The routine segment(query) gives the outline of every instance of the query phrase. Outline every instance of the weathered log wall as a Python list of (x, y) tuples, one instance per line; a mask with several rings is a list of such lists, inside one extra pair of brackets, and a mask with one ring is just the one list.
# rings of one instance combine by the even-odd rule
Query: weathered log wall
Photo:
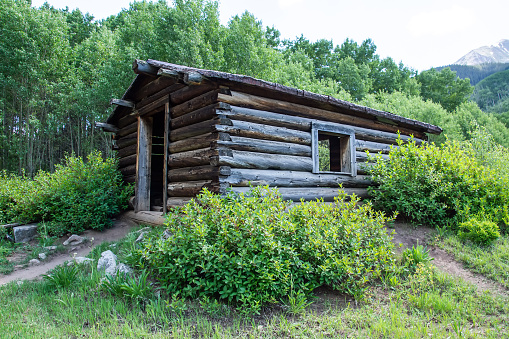
[[(398, 134), (405, 141), (414, 136), (418, 144), (426, 137), (423, 133), (406, 128), (400, 128), (389, 123), (352, 116), (346, 112), (340, 113), (262, 97), (221, 88), (206, 81), (199, 85), (186, 86), (179, 83), (173, 83), (156, 78), (143, 87), (143, 93), (138, 96), (131, 114), (121, 117), (118, 121), (117, 144), (120, 167), (126, 181), (135, 181), (138, 142), (136, 133), (138, 116), (149, 116), (163, 112), (162, 104), (170, 102), (167, 169), (167, 185), (168, 205), (179, 205), (188, 201), (204, 188), (223, 194), (229, 187), (236, 192), (246, 192), (250, 185), (266, 185), (279, 188), (284, 198), (295, 200), (310, 200), (321, 197), (328, 201), (338, 194), (338, 184), (342, 185), (346, 192), (366, 196), (366, 188), (371, 184), (365, 174), (370, 162), (365, 152), (380, 153), (382, 158), (386, 158), (391, 147), (395, 147)], [(319, 123), (351, 129), (355, 135), (356, 176), (327, 173), (313, 173), (312, 146), (312, 124)]]

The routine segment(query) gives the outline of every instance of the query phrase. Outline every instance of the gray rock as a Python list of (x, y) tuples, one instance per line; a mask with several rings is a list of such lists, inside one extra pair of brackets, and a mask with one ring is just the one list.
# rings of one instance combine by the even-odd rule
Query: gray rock
[(39, 259), (41, 260), (45, 260), (47, 257), (45, 253), (39, 253)]
[(32, 259), (29, 261), (29, 265), (31, 266), (35, 266), (40, 264), (40, 261), (37, 259)]
[(57, 248), (57, 246), (45, 246), (42, 248), (48, 251), (55, 251)]
[(143, 241), (145, 237), (145, 234), (147, 234), (147, 232), (142, 232), (144, 233), (140, 233), (140, 234), (136, 240), (135, 239), (135, 243), (137, 243)]
[(75, 246), (83, 243), (86, 239), (83, 237), (73, 234), (62, 244), (65, 246), (69, 246), (67, 245)]
[(130, 267), (123, 263), (120, 263), (116, 268), (117, 275), (118, 274), (123, 274), (124, 276), (127, 275), (131, 275), (133, 271)]
[(14, 239), (16, 243), (22, 243), (27, 242), (33, 239), (38, 235), (37, 230), (38, 225), (36, 224), (29, 224), (27, 225), (13, 227)]
[(115, 276), (117, 263), (116, 264), (117, 259), (116, 255), (111, 251), (109, 250), (101, 253), (101, 257), (98, 261), (97, 268), (97, 270), (104, 270), (106, 275), (108, 275)]
[(172, 233), (167, 229), (163, 232), (162, 237), (162, 238), (166, 240), (167, 239), (171, 237), (172, 237)]

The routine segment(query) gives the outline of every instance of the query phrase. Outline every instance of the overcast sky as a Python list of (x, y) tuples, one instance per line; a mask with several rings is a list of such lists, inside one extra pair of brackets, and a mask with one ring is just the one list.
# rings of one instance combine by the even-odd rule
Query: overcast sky
[[(420, 71), (430, 68), (453, 63), (471, 50), (481, 46), (497, 44), (501, 39), (509, 39), (509, 26), (508, 22), (509, 0), (465, 0), (459, 1), (443, 0), (414, 1), (410, 0), (301, 0), (220, 0), (221, 21), (224, 25), (234, 15), (249, 11), (266, 26), (273, 26), (281, 32), (283, 38), (293, 39), (302, 34), (312, 41), (323, 38), (333, 40), (334, 44), (340, 44), (348, 37), (360, 43), (370, 37), (377, 46), (377, 53), (384, 57), (390, 56), (397, 62), (401, 61), (406, 65)], [(89, 12), (98, 20), (117, 13), (123, 8), (128, 8), (130, 0), (47, 0), (50, 4), (57, 8), (78, 8), (83, 12)], [(45, 0), (32, 0), (33, 6), (39, 7)]]

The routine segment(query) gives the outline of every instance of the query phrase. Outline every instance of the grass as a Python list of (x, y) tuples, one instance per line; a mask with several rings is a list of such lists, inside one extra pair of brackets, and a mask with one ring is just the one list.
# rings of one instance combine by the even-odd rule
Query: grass
[(458, 260), (462, 262), (472, 271), (483, 275), (492, 279), (498, 282), (509, 289), (509, 236), (505, 235), (501, 237), (491, 246), (481, 246), (471, 243), (464, 243), (455, 235), (450, 235), (443, 238), (445, 239), (437, 244), (452, 255)]
[[(0, 287), (0, 330), (3, 338), (77, 337), (98, 338), (197, 338), (315, 338), (338, 337), (401, 338), (443, 337), (460, 338), (505, 338), (509, 330), (509, 301), (507, 297), (479, 291), (473, 286), (439, 272), (429, 266), (417, 265), (416, 272), (399, 280), (393, 280), (370, 287), (364, 302), (357, 305), (349, 296), (339, 295), (327, 289), (320, 289), (310, 305), (301, 312), (290, 312), (284, 306), (270, 305), (264, 308), (259, 316), (247, 316), (233, 306), (210, 299), (194, 300), (183, 300), (177, 296), (169, 296), (143, 279), (139, 272), (130, 284), (144, 284), (151, 287), (151, 292), (135, 298), (120, 294), (111, 294), (101, 283), (102, 275), (95, 269), (96, 261), (92, 265), (81, 266), (73, 283), (66, 287), (58, 287), (49, 281), (26, 282), (20, 285), (13, 283)], [(121, 261), (127, 259), (137, 234), (132, 233), (117, 244), (102, 244), (91, 253), (91, 257), (97, 260), (103, 250), (110, 249), (117, 254)]]

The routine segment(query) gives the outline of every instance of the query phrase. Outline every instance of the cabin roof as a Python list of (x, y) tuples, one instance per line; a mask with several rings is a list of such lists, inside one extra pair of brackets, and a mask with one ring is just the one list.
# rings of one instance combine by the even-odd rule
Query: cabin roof
[[(332, 97), (282, 85), (267, 81), (254, 78), (249, 76), (183, 66), (156, 60), (148, 59), (147, 61), (135, 60), (133, 64), (133, 70), (137, 75), (123, 96), (122, 100), (130, 100), (136, 91), (163, 71), (169, 71), (178, 75), (183, 80), (197, 74), (210, 81), (215, 82), (219, 85), (229, 87), (233, 90), (239, 90), (247, 93), (290, 102), (331, 111), (360, 117), (413, 129), (417, 131), (433, 134), (440, 134), (443, 130), (437, 126), (416, 120), (403, 117), (389, 112), (377, 110)], [(125, 107), (117, 106), (108, 119), (108, 123), (113, 122), (127, 112)]]

